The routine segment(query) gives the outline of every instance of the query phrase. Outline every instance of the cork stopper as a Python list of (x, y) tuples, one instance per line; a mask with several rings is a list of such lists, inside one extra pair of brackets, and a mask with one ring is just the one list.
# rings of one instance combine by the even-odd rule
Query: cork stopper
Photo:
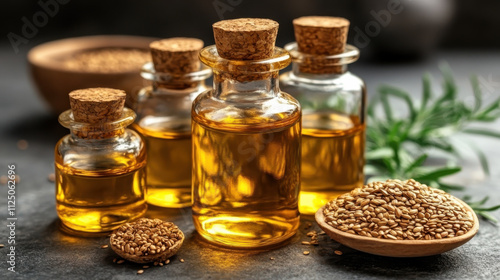
[[(347, 19), (338, 17), (318, 16), (307, 16), (294, 19), (293, 21), (295, 36), (299, 51), (306, 54), (321, 55), (332, 55), (339, 54), (344, 52), (348, 34), (349, 25), (350, 23)], [(317, 61), (314, 63), (307, 63), (307, 61), (301, 65), (301, 71), (311, 73), (336, 73), (342, 71), (342, 66), (330, 66), (318, 64)]]
[(106, 88), (90, 88), (86, 89), (75, 90), (69, 93), (70, 104), (74, 120), (78, 122), (87, 123), (88, 125), (80, 127), (73, 132), (79, 137), (87, 139), (102, 139), (111, 137), (123, 133), (124, 128), (117, 128), (108, 122), (116, 121), (121, 118), (126, 97), (125, 91), (116, 89)]
[(277, 22), (269, 19), (249, 18), (241, 18), (237, 19), (220, 21), (213, 24), (213, 29), (215, 42), (218, 53), (222, 58), (233, 60), (257, 60), (269, 58), (273, 56), (275, 43), (279, 25)]
[(74, 121), (93, 124), (102, 123), (116, 120), (121, 117), (124, 106), (126, 95), (125, 91), (116, 89), (106, 88), (90, 88), (86, 89), (75, 90), (69, 93), (70, 105), (73, 113)]
[(203, 48), (204, 44), (202, 40), (194, 38), (175, 37), (152, 42), (150, 45), (150, 49), (154, 66), (156, 71), (166, 73), (177, 75), (183, 75), (192, 72), (198, 71), (200, 67), (198, 56), (199, 51)]

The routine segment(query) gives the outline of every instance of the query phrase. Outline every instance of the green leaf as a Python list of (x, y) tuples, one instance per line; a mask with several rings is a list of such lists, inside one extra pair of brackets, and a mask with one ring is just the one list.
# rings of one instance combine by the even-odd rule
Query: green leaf
[(420, 110), (423, 111), (426, 107), (428, 103), (428, 102), (432, 97), (432, 92), (430, 78), (431, 80), (430, 75), (429, 73), (425, 73), (422, 80), (423, 86), (423, 92), (421, 106)]
[(393, 150), (391, 148), (387, 147), (382, 147), (384, 148), (381, 148), (373, 150), (366, 152), (365, 156), (366, 160), (381, 159), (385, 158), (389, 158), (393, 156), (394, 154)]
[[(386, 96), (393, 96), (402, 99), (406, 104), (408, 108), (412, 122), (415, 120), (416, 116), (416, 111), (414, 107), (413, 102), (409, 94), (405, 92), (394, 87), (386, 86), (382, 86), (379, 91), (382, 97)], [(387, 97), (384, 98), (386, 98), (388, 101)]]
[(500, 209), (500, 205), (497, 205), (492, 207), (486, 208), (474, 208), (474, 210), (483, 212), (485, 211), (489, 212), (494, 211)]
[(470, 128), (462, 130), (465, 133), (474, 134), (478, 135), (487, 136), (491, 137), (500, 138), (500, 132), (496, 131), (482, 129), (476, 128)]
[(419, 157), (408, 166), (404, 171), (405, 173), (409, 173), (415, 169), (416, 168), (422, 166), (426, 159), (427, 159), (428, 155), (427, 154), (423, 154)]
[(472, 87), (475, 100), (473, 111), (473, 112), (477, 112), (481, 107), (482, 105), (482, 94), (481, 90), (477, 76), (473, 75), (470, 79)]
[(476, 213), (483, 218), (491, 222), (496, 223), (498, 222), (498, 220), (490, 214), (486, 212), (478, 211)]
[(488, 161), (487, 160), (486, 156), (483, 151), (478, 148), (477, 147), (475, 144), (468, 142), (469, 143), (469, 147), (475, 152), (480, 162), (483, 172), (487, 175), (489, 175), (490, 174)]
[(454, 191), (459, 191), (464, 190), (465, 187), (457, 185), (445, 184), (446, 183), (439, 182), (440, 189), (444, 190), (448, 192), (453, 190)]
[(418, 181), (423, 181), (436, 180), (442, 177), (443, 177), (454, 174), (461, 171), (461, 167), (453, 167), (449, 168), (441, 168), (422, 175), (420, 175), (415, 178), (414, 179)]

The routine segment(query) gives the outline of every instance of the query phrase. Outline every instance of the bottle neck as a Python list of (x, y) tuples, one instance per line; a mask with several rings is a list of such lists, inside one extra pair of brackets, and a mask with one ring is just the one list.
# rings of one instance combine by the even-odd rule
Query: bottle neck
[(243, 101), (250, 101), (258, 99), (275, 97), (280, 92), (279, 85), (279, 75), (277, 71), (266, 73), (244, 74), (239, 73), (239, 74), (227, 72), (218, 73), (214, 73), (213, 91), (212, 92), (213, 96), (220, 99), (229, 100), (234, 98)]
[(106, 124), (103, 124), (100, 126), (70, 128), (70, 134), (73, 139), (77, 141), (84, 141), (88, 140), (99, 141), (108, 141), (111, 139), (115, 139), (124, 136), (126, 128), (124, 127), (116, 127), (110, 126)]
[(169, 90), (180, 90), (188, 92), (190, 89), (195, 90), (195, 89), (203, 86), (204, 85), (204, 81), (193, 81), (195, 82), (189, 81), (177, 80), (173, 80), (169, 82), (153, 81), (152, 83), (152, 87), (154, 91), (156, 91), (160, 92), (164, 89), (168, 91)]
[(205, 80), (210, 77), (212, 73), (211, 69), (202, 66), (198, 71), (188, 73), (179, 75), (175, 74), (159, 72), (156, 71), (153, 64), (151, 62), (144, 65), (141, 72), (141, 75), (145, 80), (153, 82), (152, 83), (153, 90), (159, 90), (163, 89), (170, 90), (184, 90), (189, 91), (189, 89), (194, 89), (202, 87), (205, 85)]
[(347, 65), (356, 61), (359, 57), (359, 50), (355, 47), (351, 45), (346, 45), (344, 52), (332, 55), (327, 55), (309, 54), (300, 52), (296, 42), (293, 42), (286, 45), (285, 49), (290, 52), (293, 64), (292, 71), (294, 77), (307, 79), (328, 80), (337, 78), (347, 72)]
[(348, 66), (346, 65), (326, 66), (320, 67), (322, 66), (316, 66), (301, 62), (297, 62), (293, 61), (292, 64), (292, 71), (295, 76), (300, 77), (309, 78), (313, 78), (330, 79), (335, 78), (347, 72)]
[(136, 115), (132, 109), (124, 108), (121, 117), (117, 120), (100, 123), (85, 123), (74, 121), (72, 110), (68, 110), (62, 113), (59, 117), (59, 122), (71, 131), (71, 137), (76, 140), (101, 140), (110, 139), (123, 136), (126, 131), (126, 127), (134, 122)]

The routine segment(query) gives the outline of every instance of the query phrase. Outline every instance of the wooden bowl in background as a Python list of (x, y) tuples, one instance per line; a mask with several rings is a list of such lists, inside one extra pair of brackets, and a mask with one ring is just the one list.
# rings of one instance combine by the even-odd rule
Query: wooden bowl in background
[(76, 89), (95, 87), (107, 87), (126, 90), (128, 103), (138, 91), (140, 88), (144, 87), (145, 83), (140, 75), (140, 67), (136, 70), (117, 71), (109, 72), (93, 72), (82, 70), (67, 69), (63, 62), (63, 58), (70, 56), (72, 54), (86, 50), (109, 48), (120, 48), (149, 50), (149, 43), (158, 39), (146, 37), (113, 35), (104, 35), (100, 36), (92, 36), (71, 38), (54, 41), (42, 44), (31, 49), (28, 55), (28, 60), (32, 77), (35, 84), (39, 92), (48, 103), (55, 113), (60, 113), (70, 108), (69, 105), (68, 93)]

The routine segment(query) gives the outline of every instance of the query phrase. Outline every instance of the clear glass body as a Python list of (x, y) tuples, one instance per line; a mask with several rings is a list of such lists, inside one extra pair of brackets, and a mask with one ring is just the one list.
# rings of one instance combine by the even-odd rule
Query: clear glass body
[(280, 90), (278, 84), (278, 71), (290, 63), (290, 58), (288, 52), (277, 48), (273, 57), (267, 60), (251, 61), (236, 61), (226, 60), (218, 56), (215, 45), (201, 50), (200, 57), (203, 63), (214, 69), (214, 88), (198, 96), (193, 104), (192, 115), (193, 153), (193, 218), (196, 229), (208, 241), (228, 247), (243, 248), (252, 248), (263, 247), (279, 243), (294, 235), (299, 225), (298, 198), (300, 179), (300, 158), (301, 116), (300, 105), (294, 98)]
[[(299, 207), (301, 214), (313, 214), (330, 200), (356, 187), (362, 186), (364, 182), (365, 116), (366, 91), (364, 82), (359, 78), (346, 70), (347, 64), (355, 61), (359, 56), (359, 52), (355, 47), (347, 45), (345, 52), (337, 55), (325, 56), (308, 55), (298, 52), (296, 43), (290, 43), (285, 48), (291, 53), (293, 64), (292, 71), (281, 75), (280, 82), (282, 89), (298, 99), (302, 107), (303, 112), (302, 127), (302, 157), (301, 190), (299, 202)], [(321, 70), (321, 66), (330, 67), (334, 73), (315, 74), (303, 71), (305, 63), (314, 65), (316, 70)]]
[(191, 151), (191, 109), (194, 98), (208, 89), (204, 82), (212, 73), (211, 69), (205, 67), (199, 71), (180, 76), (172, 76), (168, 74), (155, 72), (152, 62), (144, 66), (141, 74), (147, 80), (152, 81), (152, 86), (146, 87), (139, 92), (136, 106), (137, 118), (132, 127), (142, 135), (146, 145), (148, 161), (146, 165), (147, 175), (147, 203), (162, 207), (178, 208), (191, 206), (191, 170), (192, 166)]
[[(71, 134), (64, 137), (56, 144), (55, 151), (56, 186), (56, 207), (58, 215), (64, 225), (73, 230), (88, 232), (104, 232), (113, 230), (124, 223), (129, 222), (143, 215), (147, 209), (147, 205), (145, 201), (145, 173), (146, 155), (143, 142), (140, 136), (135, 132), (125, 128), (134, 121), (135, 114), (132, 110), (125, 108), (121, 118), (117, 121), (94, 125), (74, 121), (71, 110), (62, 113), (59, 118), (60, 123), (71, 130)], [(85, 137), (91, 134), (97, 137)]]

